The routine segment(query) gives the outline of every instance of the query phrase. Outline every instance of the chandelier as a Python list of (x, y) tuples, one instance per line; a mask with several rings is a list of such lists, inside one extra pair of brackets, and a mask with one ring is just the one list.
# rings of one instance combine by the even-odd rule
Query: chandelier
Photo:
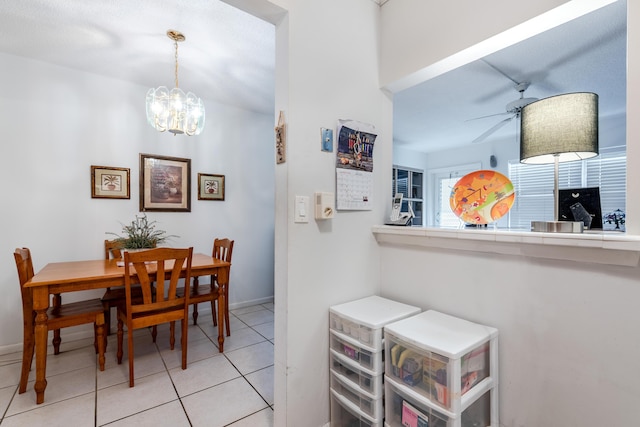
[(185, 41), (185, 36), (180, 32), (173, 30), (167, 30), (167, 36), (174, 41), (175, 51), (175, 87), (170, 91), (164, 86), (149, 89), (146, 96), (146, 113), (149, 124), (160, 132), (168, 131), (174, 134), (198, 135), (202, 132), (205, 120), (205, 110), (203, 101), (191, 92), (185, 93), (178, 87), (178, 42)]

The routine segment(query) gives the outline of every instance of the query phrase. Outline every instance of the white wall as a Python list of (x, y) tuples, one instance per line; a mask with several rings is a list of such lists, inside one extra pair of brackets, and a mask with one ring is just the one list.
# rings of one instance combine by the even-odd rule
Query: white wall
[[(378, 248), (371, 233), (371, 226), (382, 221), (391, 187), (391, 101), (379, 90), (377, 50), (379, 7), (370, 0), (308, 2), (310, 1), (275, 1), (289, 13), (277, 27), (276, 46), (276, 110), (283, 109), (287, 118), (288, 143), (287, 162), (277, 166), (276, 273), (275, 426), (298, 425), (319, 426), (329, 422), (329, 370), (328, 309), (332, 305), (373, 294), (378, 291), (378, 270), (373, 267), (379, 257)], [(314, 191), (335, 191), (335, 154), (320, 151), (320, 127), (336, 128), (337, 119), (354, 119), (374, 125), (378, 134), (374, 150), (374, 202), (372, 211), (339, 211), (333, 220), (303, 224), (293, 223), (293, 201), (295, 195), (313, 196)]]
[(500, 426), (509, 427), (566, 426), (637, 426), (637, 403), (640, 396), (640, 387), (633, 369), (640, 353), (637, 328), (640, 318), (637, 306), (640, 294), (637, 278), (640, 273), (638, 268), (604, 266), (459, 251), (421, 249), (384, 246), (381, 252), (380, 278), (383, 284), (381, 295), (498, 328), (500, 333), (499, 358)]
[[(380, 273), (382, 295), (496, 327), (500, 330), (500, 425), (507, 427), (568, 426), (628, 426), (637, 424), (636, 404), (640, 398), (640, 384), (632, 368), (640, 354), (640, 341), (636, 339), (640, 313), (636, 307), (640, 296), (639, 267), (622, 267), (481, 253), (410, 247), (381, 246)], [(422, 39), (438, 39), (438, 52), (454, 53), (461, 38), (470, 44), (483, 41), (482, 25), (460, 26), (458, 14), (449, 13), (448, 6), (431, 3), (390, 1), (388, 10), (402, 6), (413, 12), (413, 19), (417, 19), (415, 6), (449, 24), (447, 28), (420, 27)], [(640, 109), (633, 100), (640, 96), (640, 38), (636, 37), (640, 27), (640, 4), (628, 1), (628, 46), (627, 117), (637, 117)], [(632, 222), (627, 233), (637, 235), (639, 229), (637, 212), (640, 201), (632, 191), (633, 183), (638, 182), (640, 125), (632, 119), (627, 122), (628, 184), (628, 217)], [(498, 16), (506, 21), (523, 19), (519, 11), (496, 2), (482, 3), (485, 16)], [(421, 67), (442, 59), (431, 51), (432, 55)], [(383, 53), (384, 63), (391, 68), (396, 65)], [(406, 22), (394, 15), (395, 23), (407, 28)], [(404, 64), (400, 64), (394, 75), (402, 76)], [(428, 56), (424, 51), (420, 58), (413, 58), (414, 65)], [(393, 25), (388, 19), (383, 19), (384, 24)]]
[[(148, 218), (158, 221), (158, 227), (179, 236), (170, 243), (175, 246), (194, 246), (194, 251), (210, 253), (214, 236), (227, 236), (235, 240), (233, 264), (230, 281), (230, 305), (270, 300), (273, 295), (274, 167), (273, 121), (270, 115), (258, 114), (206, 101), (207, 123), (201, 136), (186, 137), (157, 132), (146, 123), (144, 99), (147, 88), (121, 81), (67, 69), (19, 57), (0, 54), (0, 65), (5, 83), (0, 99), (0, 122), (3, 128), (0, 158), (4, 161), (0, 173), (0, 181), (4, 183), (1, 214), (2, 237), (1, 244), (4, 256), (0, 257), (0, 289), (4, 292), (0, 302), (0, 351), (17, 351), (22, 339), (21, 304), (15, 265), (11, 254), (17, 246), (31, 247), (36, 271), (49, 262), (102, 258), (106, 231), (121, 232), (121, 223), (129, 223), (139, 211), (139, 152), (191, 159), (191, 213), (148, 212)], [(127, 200), (91, 199), (90, 165), (125, 167), (131, 169), (131, 198)], [(197, 201), (197, 173), (224, 174), (226, 179), (225, 201)], [(69, 301), (87, 296), (69, 295), (64, 298)]]

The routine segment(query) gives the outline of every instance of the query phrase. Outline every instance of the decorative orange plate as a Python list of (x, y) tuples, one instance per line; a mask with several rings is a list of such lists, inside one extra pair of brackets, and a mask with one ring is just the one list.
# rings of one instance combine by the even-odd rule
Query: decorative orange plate
[(488, 224), (496, 221), (508, 213), (514, 202), (515, 194), (511, 181), (501, 173), (491, 170), (479, 170), (466, 175), (459, 180), (451, 191), (450, 204), (452, 211), (464, 222), (470, 224)]

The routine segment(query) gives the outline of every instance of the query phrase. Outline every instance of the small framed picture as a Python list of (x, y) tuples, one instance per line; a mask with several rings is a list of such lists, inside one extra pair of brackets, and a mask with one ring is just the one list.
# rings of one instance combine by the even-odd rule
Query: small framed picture
[(191, 183), (190, 181), (191, 163), (190, 159), (144, 154), (140, 154), (140, 211), (177, 212), (190, 212)]
[(216, 200), (225, 201), (225, 176), (221, 175), (198, 173), (198, 200)]
[(97, 166), (91, 165), (91, 198), (130, 199), (130, 169), (104, 166)]

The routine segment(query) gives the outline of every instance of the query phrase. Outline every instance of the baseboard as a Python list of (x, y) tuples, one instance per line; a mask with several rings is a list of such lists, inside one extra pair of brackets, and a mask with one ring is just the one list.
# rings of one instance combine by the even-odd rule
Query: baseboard
[(267, 298), (262, 298), (250, 301), (247, 301), (239, 303), (230, 303), (229, 306), (229, 311), (250, 306), (261, 304), (274, 303), (274, 298), (272, 297), (265, 297)]
[[(229, 310), (231, 311), (242, 308), (260, 304), (274, 303), (274, 297), (265, 297), (267, 298), (262, 298), (249, 301), (246, 301), (238, 303), (229, 303)], [(211, 306), (208, 304), (199, 304), (198, 309), (198, 313), (201, 314), (207, 313), (211, 313)]]
[[(66, 333), (63, 331), (61, 335), (62, 339), (62, 343), (63, 349), (65, 343), (82, 339), (90, 338), (94, 338), (94, 328), (88, 325), (86, 330), (80, 330), (72, 332)], [(22, 352), (23, 348), (23, 343), (17, 343), (1, 346), (0, 347), (0, 355), (10, 354), (11, 353)], [(53, 333), (49, 331), (47, 342), (50, 346), (53, 338)]]

